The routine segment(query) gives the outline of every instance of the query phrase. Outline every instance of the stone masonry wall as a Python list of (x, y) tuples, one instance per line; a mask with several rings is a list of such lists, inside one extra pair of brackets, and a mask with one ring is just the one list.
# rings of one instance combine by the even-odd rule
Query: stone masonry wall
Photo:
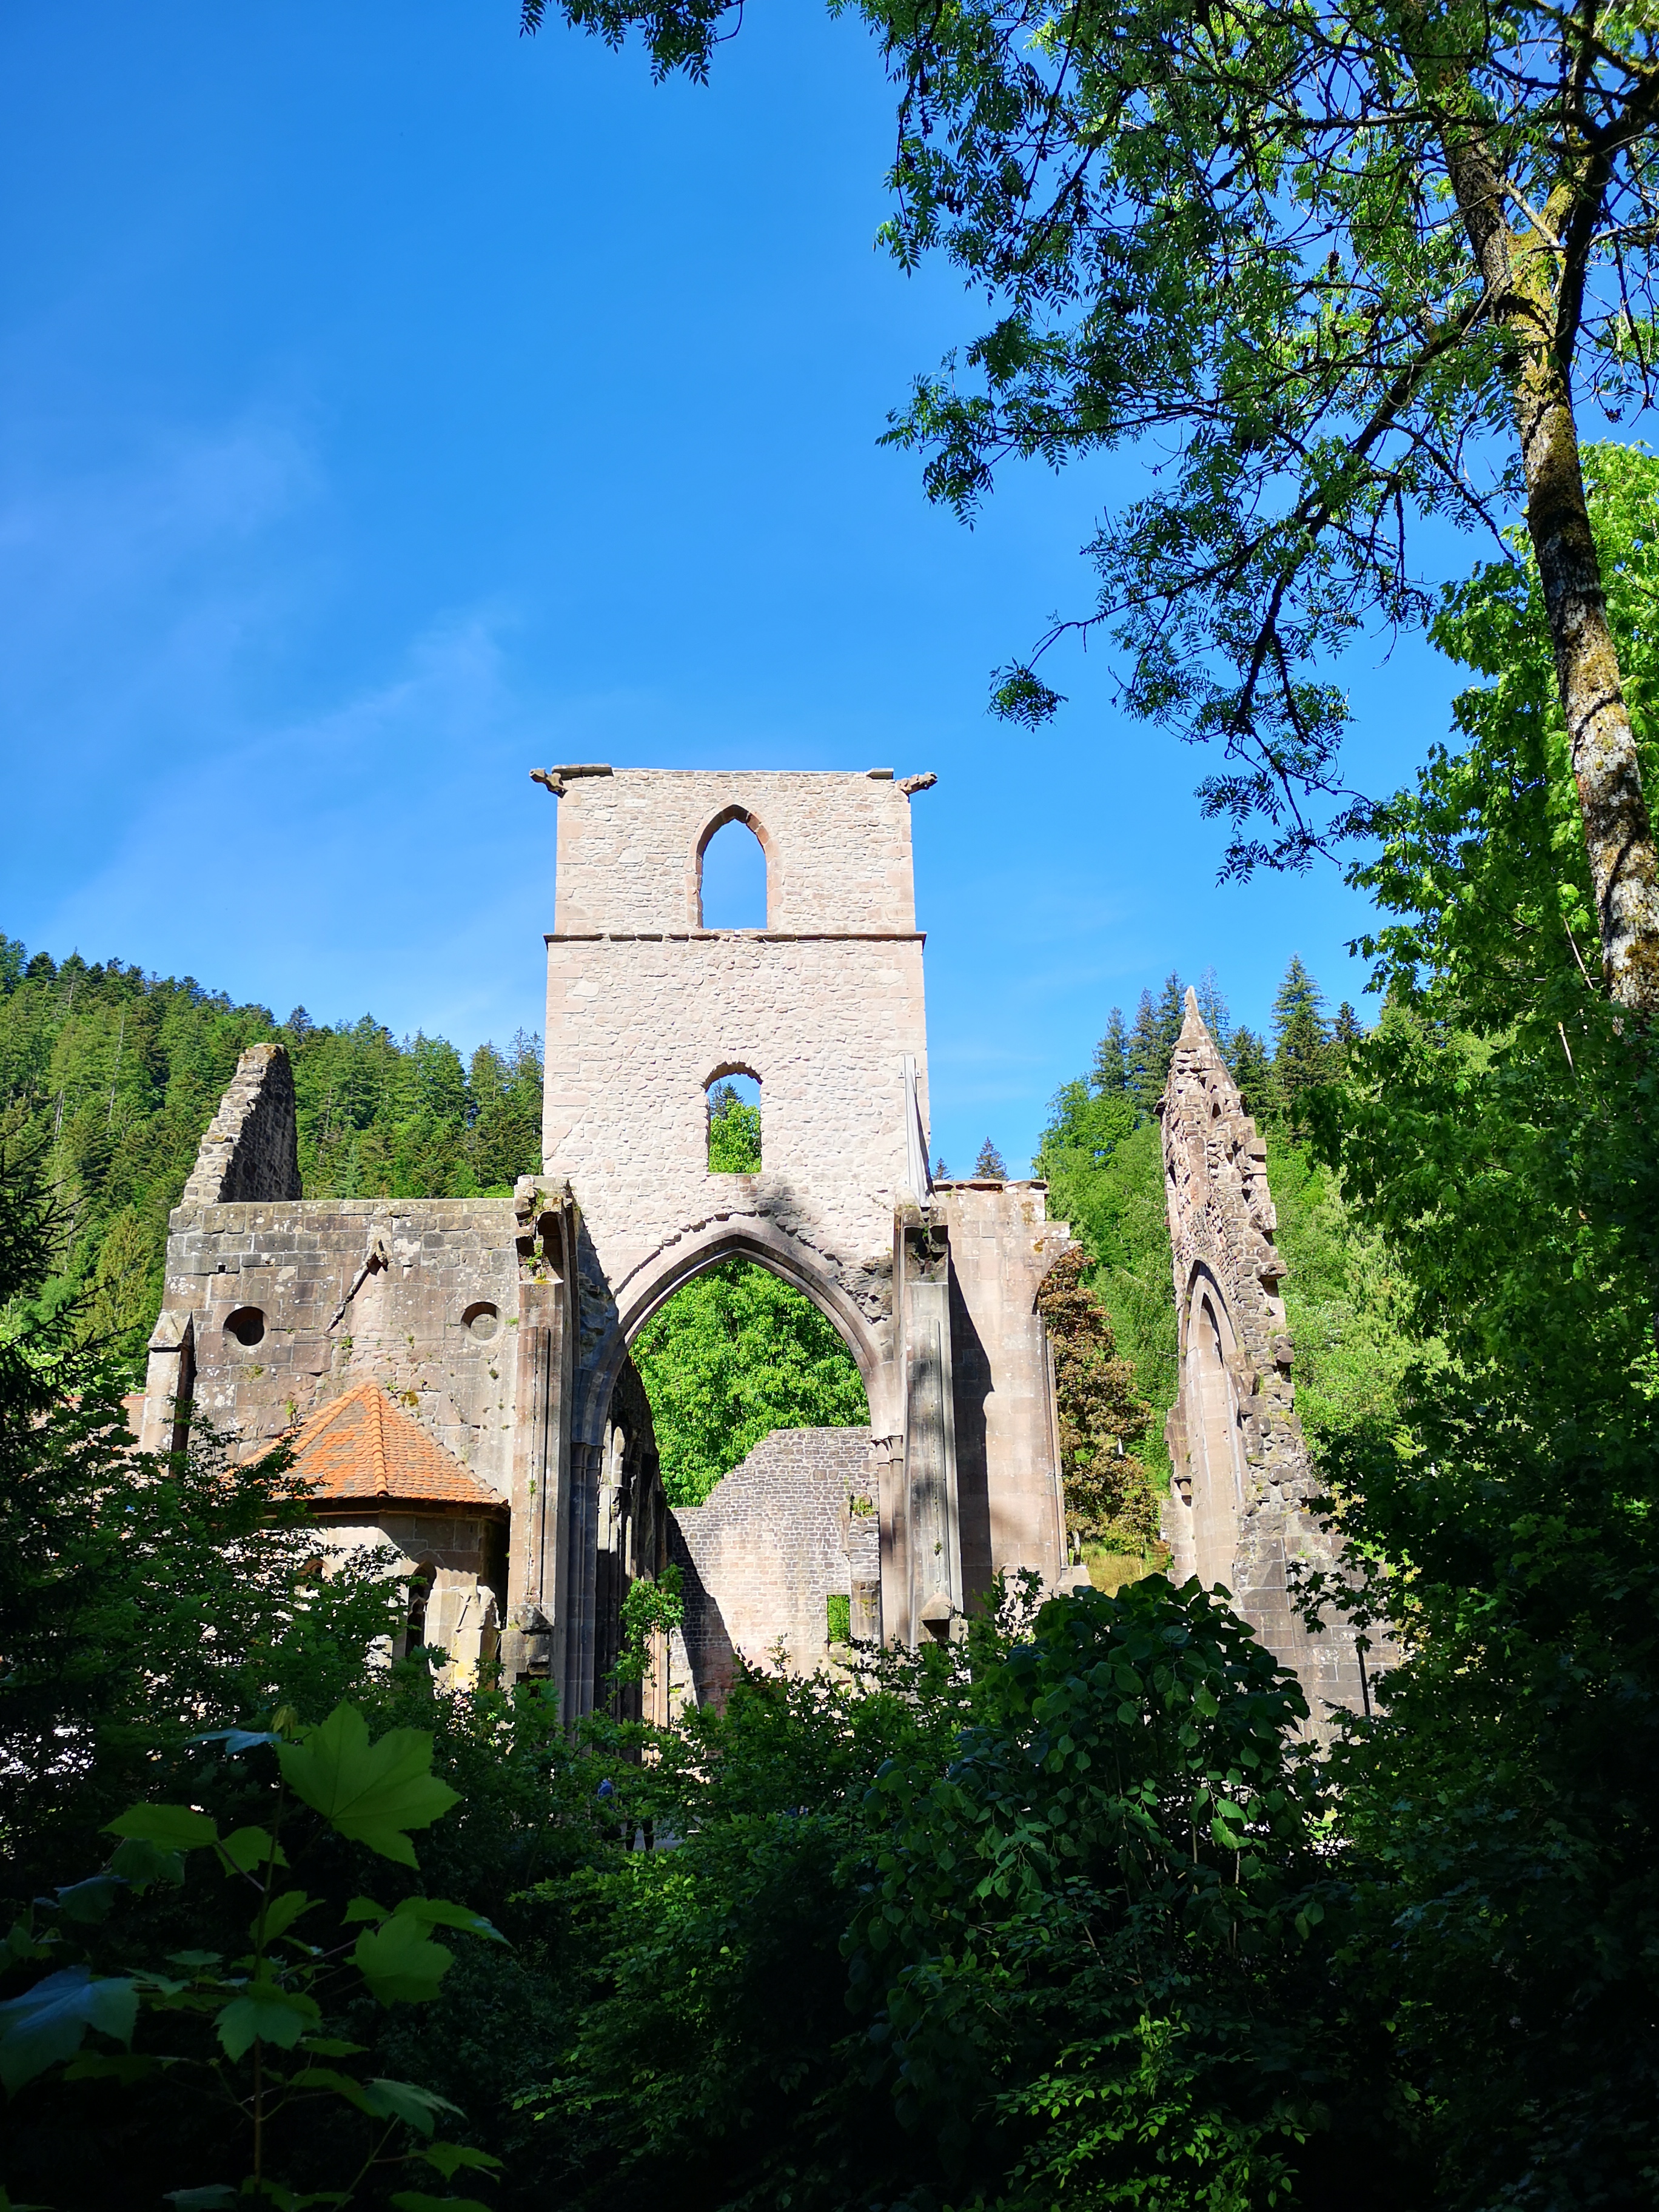
[[(240, 1456), (249, 1457), (319, 1403), (371, 1378), (504, 1500), (510, 1495), (517, 1269), (512, 1200), (282, 1200), (182, 1206), (172, 1217), (161, 1334), (193, 1318), (197, 1410), (237, 1436)], [(249, 1311), (260, 1316), (256, 1340), (246, 1321), (226, 1324)]]
[(878, 1523), (873, 1510), (849, 1510), (849, 1499), (869, 1504), (870, 1436), (861, 1429), (775, 1431), (720, 1482), (704, 1506), (678, 1510), (671, 1516), (671, 1556), (681, 1569), (686, 1605), (683, 1635), (676, 1638), (675, 1686), (689, 1682), (697, 1702), (720, 1701), (731, 1688), (738, 1654), (757, 1667), (768, 1668), (781, 1642), (791, 1673), (806, 1674), (830, 1662), (826, 1599), (878, 1577)]
[[(734, 933), (712, 938), (550, 942), (544, 1172), (572, 1183), (617, 1303), (625, 1304), (631, 1279), (720, 1215), (755, 1214), (799, 1241), (873, 1320), (889, 1311), (893, 1202), (906, 1175), (904, 1054), (925, 1063), (925, 1012), (920, 938), (862, 942), (788, 941)], [(754, 1177), (708, 1173), (706, 1085), (735, 1066), (761, 1080), (763, 1171)]]
[(1049, 1576), (1064, 1556), (1064, 1508), (1056, 1462), (1057, 1443), (1047, 1338), (1035, 1304), (1043, 1277), (1073, 1243), (1067, 1224), (1047, 1219), (1047, 1187), (1040, 1182), (963, 1182), (939, 1186), (932, 1210), (948, 1227), (951, 1262), (951, 1311), (955, 1433), (964, 1595), (969, 1606), (989, 1589), (994, 1575), (1031, 1568)]
[(231, 1083), (203, 1140), (183, 1197), (186, 1206), (270, 1197), (299, 1200), (302, 1191), (298, 1162), (296, 1107), (291, 1066), (285, 1048), (278, 1043), (260, 1043), (244, 1050)]
[(738, 813), (748, 818), (769, 854), (769, 931), (902, 933), (915, 930), (909, 799), (890, 777), (816, 772), (623, 770), (569, 781), (560, 803), (555, 927), (556, 933), (678, 932), (700, 927), (697, 854), (711, 823)]

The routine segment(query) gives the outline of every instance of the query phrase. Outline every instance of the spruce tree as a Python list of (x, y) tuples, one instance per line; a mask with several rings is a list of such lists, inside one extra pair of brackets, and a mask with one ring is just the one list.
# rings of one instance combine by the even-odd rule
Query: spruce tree
[(1272, 1060), (1262, 1036), (1242, 1024), (1232, 1033), (1228, 1054), (1229, 1064), (1246, 1111), (1261, 1123), (1278, 1121), (1283, 1111)]
[(1002, 1156), (992, 1139), (988, 1136), (982, 1144), (975, 1164), (974, 1174), (975, 1179), (1007, 1181), (1009, 1171)]
[(1142, 992), (1127, 1048), (1128, 1086), (1142, 1115), (1150, 1117), (1166, 1084), (1170, 1060), (1183, 1021), (1183, 988), (1179, 975), (1173, 971), (1167, 976), (1156, 1001), (1149, 991)]
[(1229, 1048), (1231, 1032), (1230, 1011), (1219, 988), (1216, 970), (1211, 966), (1206, 968), (1196, 987), (1195, 994), (1200, 1015), (1218, 1048), (1225, 1056)]
[(1127, 1040), (1121, 1009), (1115, 1006), (1110, 1009), (1106, 1030), (1097, 1047), (1089, 1084), (1096, 1097), (1120, 1095), (1128, 1089)]
[(1293, 1130), (1300, 1130), (1303, 1103), (1310, 1091), (1331, 1080), (1336, 1072), (1330, 1031), (1322, 1016), (1322, 994), (1297, 954), (1292, 954), (1274, 1001), (1273, 1020), (1275, 1045), (1273, 1067), (1283, 1108)]

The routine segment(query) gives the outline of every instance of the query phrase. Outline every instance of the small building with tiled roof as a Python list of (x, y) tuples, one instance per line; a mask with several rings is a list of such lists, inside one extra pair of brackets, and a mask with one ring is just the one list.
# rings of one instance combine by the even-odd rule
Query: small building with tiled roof
[(499, 1593), (505, 1589), (507, 1504), (395, 1404), (378, 1382), (365, 1380), (312, 1410), (289, 1439), (295, 1475), (310, 1487), (312, 1510), (341, 1547), (389, 1546), (399, 1555), (392, 1572), (410, 1577), (410, 1607), (400, 1651), (422, 1644), (447, 1653), (447, 1674), (470, 1681), (496, 1654), (500, 1626)]

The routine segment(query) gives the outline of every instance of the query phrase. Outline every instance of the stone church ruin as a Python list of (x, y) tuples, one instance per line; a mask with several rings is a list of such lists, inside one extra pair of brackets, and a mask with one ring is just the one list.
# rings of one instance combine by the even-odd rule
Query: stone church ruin
[[(580, 765), (537, 772), (558, 804), (555, 927), (548, 937), (543, 1170), (504, 1198), (306, 1200), (301, 1195), (292, 1077), (280, 1045), (245, 1052), (170, 1225), (164, 1305), (151, 1342), (141, 1443), (173, 1449), (193, 1407), (251, 1458), (285, 1437), (339, 1540), (390, 1544), (410, 1586), (407, 1642), (443, 1646), (459, 1680), (486, 1664), (554, 1684), (572, 1719), (607, 1699), (629, 1584), (680, 1566), (687, 1617), (633, 1704), (664, 1721), (674, 1698), (723, 1697), (739, 1658), (807, 1671), (829, 1659), (833, 1634), (907, 1644), (948, 1636), (1000, 1574), (1031, 1569), (1051, 1591), (1087, 1580), (1068, 1560), (1051, 1358), (1035, 1300), (1047, 1271), (1073, 1244), (1036, 1182), (932, 1181), (922, 945), (914, 911), (910, 801), (933, 778), (836, 773), (654, 771)], [(1182, 1342), (1182, 1395), (1170, 1425), (1176, 1480), (1166, 1520), (1176, 1571), (1221, 1582), (1316, 1700), (1358, 1703), (1352, 1640), (1308, 1637), (1288, 1609), (1285, 1565), (1298, 1553), (1332, 1561), (1304, 1507), (1312, 1486), (1293, 1413), (1262, 1147), (1191, 1004), (1163, 1111)], [(842, 1336), (864, 1378), (870, 1430), (776, 1431), (696, 1510), (667, 1510), (646, 1397), (629, 1352), (641, 1328), (684, 1284), (733, 1257), (761, 1264), (806, 1294)], [(714, 833), (734, 820), (751, 830), (766, 858), (765, 927), (704, 927), (702, 859)], [(738, 1074), (762, 1086), (764, 1164), (754, 1173), (710, 1170), (708, 1093)]]

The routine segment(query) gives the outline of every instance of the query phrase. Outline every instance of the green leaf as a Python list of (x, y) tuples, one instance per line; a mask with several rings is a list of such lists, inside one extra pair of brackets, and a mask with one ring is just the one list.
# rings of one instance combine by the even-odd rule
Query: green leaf
[(100, 1874), (72, 1885), (59, 1887), (55, 1892), (57, 1908), (68, 1921), (94, 1924), (106, 1918), (117, 1895), (126, 1884), (112, 1874)]
[(137, 1894), (158, 1881), (180, 1886), (184, 1879), (184, 1859), (179, 1850), (165, 1850), (143, 1838), (131, 1838), (119, 1844), (112, 1858), (110, 1871), (128, 1882)]
[(285, 1869), (289, 1864), (286, 1854), (264, 1829), (256, 1826), (237, 1829), (232, 1835), (221, 1840), (220, 1849), (238, 1871), (247, 1873), (270, 1863)]
[[(281, 1894), (270, 1901), (265, 1914), (264, 1931), (266, 1941), (274, 1941), (283, 1935), (301, 1914), (313, 1908), (318, 1900), (311, 1899), (301, 1890), (293, 1890)], [(251, 1926), (251, 1931), (258, 1941), (258, 1919), (257, 1914)]]
[(367, 2112), (374, 2112), (362, 2086), (353, 2078), (330, 2068), (312, 2066), (302, 2069), (290, 2078), (289, 2087), (295, 2089), (329, 2089), (339, 2095), (359, 2110)]
[(507, 1940), (483, 1916), (470, 1908), (443, 1899), (416, 1896), (404, 1899), (395, 1909), (395, 1917), (412, 1918), (423, 1926), (441, 1926), (458, 1929), (505, 1944)]
[(377, 1929), (363, 1930), (354, 1947), (353, 1958), (376, 1998), (387, 2007), (395, 2002), (426, 2002), (436, 1997), (439, 1984), (453, 1962), (453, 1953), (428, 1939), (416, 1920), (400, 1914), (392, 1916)]
[(204, 2186), (167, 2192), (164, 2200), (180, 2209), (179, 2212), (221, 2212), (234, 2204), (238, 2191), (228, 2185), (210, 2185)]
[(223, 1743), (227, 1755), (238, 1756), (254, 1747), (281, 1743), (281, 1737), (274, 1732), (262, 1732), (231, 1728), (194, 1735), (186, 1741), (198, 1744)]
[(459, 1795), (431, 1774), (433, 1737), (429, 1732), (404, 1729), (392, 1729), (371, 1746), (363, 1715), (344, 1702), (299, 1743), (282, 1743), (277, 1749), (283, 1778), (298, 1796), (328, 1820), (338, 1832), (396, 1862), (413, 1868), (416, 1863), (406, 1831), (428, 1826), (459, 1801)]
[(302, 2039), (301, 2049), (321, 2057), (342, 2057), (361, 2055), (368, 2047), (339, 2039), (322, 2036), (307, 2036)]
[(320, 2019), (319, 2008), (310, 1997), (264, 1982), (253, 1984), (246, 1992), (223, 2007), (216, 2017), (216, 2027), (222, 2046), (232, 2059), (241, 2058), (257, 2039), (288, 2050), (295, 2046), (307, 2026), (315, 2025)]
[(388, 1917), (386, 1910), (368, 1897), (361, 1895), (350, 1901), (343, 1917), (344, 1924), (349, 1925), (367, 1922), (380, 1922)]
[(169, 1962), (189, 1968), (205, 1967), (221, 1964), (223, 1954), (203, 1950), (182, 1950), (167, 1954)]
[(3, 1948), (4, 1961), (9, 1964), (48, 1957), (58, 1939), (54, 1934), (47, 1942), (37, 1939), (30, 1924), (21, 1920), (13, 1923)]
[(106, 1824), (106, 1832), (121, 1838), (143, 1840), (170, 1851), (185, 1851), (218, 1841), (216, 1824), (210, 1817), (184, 1806), (138, 1804)]
[(434, 2142), (416, 2150), (412, 2155), (434, 2167), (447, 2181), (452, 2179), (456, 2171), (464, 2168), (490, 2171), (502, 2171), (503, 2161), (493, 2154), (477, 2148), (442, 2142)]
[(137, 2009), (137, 1990), (131, 1979), (93, 1978), (86, 1966), (79, 1966), (50, 1975), (23, 1995), (0, 2005), (0, 2080), (9, 2093), (77, 2051), (89, 2027), (124, 2043), (131, 2043)]
[(424, 2136), (432, 2136), (439, 2112), (461, 2115), (459, 2108), (436, 2093), (419, 2086), (377, 2077), (364, 2087), (368, 2110), (380, 2117), (399, 2118)]
[(156, 2072), (161, 2063), (155, 2057), (130, 2052), (107, 2054), (83, 2051), (70, 2061), (64, 2070), (64, 2080), (112, 2079), (125, 2087)]

